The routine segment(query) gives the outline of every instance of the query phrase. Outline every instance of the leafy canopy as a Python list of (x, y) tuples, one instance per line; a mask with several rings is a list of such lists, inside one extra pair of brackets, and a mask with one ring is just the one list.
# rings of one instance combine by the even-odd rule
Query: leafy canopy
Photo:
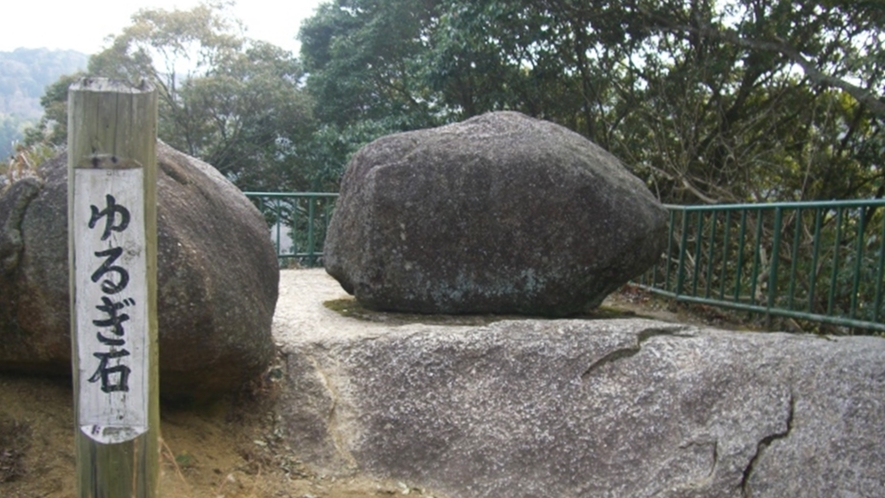
[(613, 2), (577, 2), (573, 0), (486, 0), (336, 0), (328, 2), (301, 28), (302, 60), (308, 74), (307, 87), (316, 100), (315, 112), (322, 125), (346, 138), (357, 125), (390, 132), (455, 121), (493, 110), (512, 109), (562, 124), (592, 139), (626, 161), (665, 201), (687, 203), (862, 197), (883, 194), (882, 127), (885, 116), (885, 46), (885, 10), (875, 2), (819, 0), (798, 4), (787, 0), (633, 0)]
[[(846, 0), (639, 0), (588, 2), (569, 0), (329, 0), (300, 28), (301, 59), (272, 46), (244, 38), (222, 4), (204, 4), (187, 11), (141, 10), (106, 50), (90, 58), (90, 74), (131, 79), (149, 78), (160, 90), (160, 137), (172, 145), (213, 164), (246, 190), (334, 190), (349, 155), (362, 145), (384, 134), (449, 123), (494, 110), (516, 110), (561, 124), (590, 138), (623, 159), (665, 202), (706, 203), (865, 197), (885, 195), (885, 137), (885, 11), (878, 2)], [(63, 142), (65, 82), (60, 81), (44, 95), (45, 114), (41, 130), (28, 136)]]
[[(88, 74), (139, 83), (143, 78), (151, 81), (158, 90), (159, 110), (158, 136), (173, 147), (209, 162), (244, 190), (308, 190), (316, 183), (303, 146), (309, 139), (315, 126), (309, 97), (302, 87), (303, 71), (298, 61), (292, 54), (270, 44), (245, 38), (239, 34), (239, 23), (227, 17), (224, 4), (201, 4), (189, 10), (144, 9), (135, 14), (130, 25), (112, 40), (109, 47), (89, 59)], [(61, 145), (66, 139), (66, 94), (68, 85), (82, 74), (60, 79), (49, 88), (42, 102), (45, 112), (41, 128), (31, 131), (31, 142), (42, 139)]]

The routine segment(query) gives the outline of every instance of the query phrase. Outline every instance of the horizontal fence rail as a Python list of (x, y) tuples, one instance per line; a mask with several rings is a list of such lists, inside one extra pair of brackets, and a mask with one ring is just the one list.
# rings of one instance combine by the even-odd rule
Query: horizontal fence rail
[(287, 266), (293, 262), (299, 266), (308, 267), (323, 266), (323, 247), (328, 227), (338, 194), (334, 193), (299, 192), (286, 193), (268, 192), (245, 192), (246, 196), (252, 201), (264, 216), (270, 228), (270, 232), (281, 266)]
[(872, 331), (885, 331), (883, 303), (883, 274), (885, 270), (885, 200), (838, 201), (706, 206), (666, 206), (669, 211), (669, 239), (667, 248), (660, 261), (639, 279), (640, 287), (680, 301), (705, 304), (761, 314), (766, 317), (779, 316)]

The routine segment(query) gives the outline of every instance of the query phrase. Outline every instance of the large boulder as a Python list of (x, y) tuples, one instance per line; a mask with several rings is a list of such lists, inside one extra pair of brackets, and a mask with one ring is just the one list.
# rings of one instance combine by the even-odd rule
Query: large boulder
[(430, 313), (508, 313), (568, 315), (599, 304), (607, 294), (653, 265), (665, 246), (666, 213), (641, 181), (628, 172), (616, 158), (583, 137), (560, 126), (510, 111), (483, 115), (458, 124), (383, 137), (360, 150), (348, 166), (324, 247), (325, 269), (364, 305), (378, 309)]
[[(342, 297), (334, 282), (312, 282), (323, 274), (283, 272), (283, 293), (294, 292), (275, 319), (275, 334), (282, 344), (287, 366), (281, 411), (282, 435), (296, 457), (332, 475), (359, 472), (431, 489), (452, 497), (594, 497), (885, 497), (885, 339), (874, 337), (827, 337), (722, 331), (641, 319), (613, 320), (537, 320), (503, 321), (483, 326), (455, 326), (366, 322), (340, 316), (323, 307), (322, 300)], [(294, 299), (307, 287), (311, 298)]]
[[(243, 194), (212, 167), (158, 142), (158, 183), (157, 194), (158, 240), (158, 307), (161, 393), (165, 397), (201, 397), (237, 388), (267, 367), (274, 354), (271, 325), (278, 292), (279, 268), (264, 218)], [(0, 369), (69, 374), (71, 356), (67, 219), (67, 155), (63, 154), (42, 166), (39, 178), (17, 181), (0, 198)]]

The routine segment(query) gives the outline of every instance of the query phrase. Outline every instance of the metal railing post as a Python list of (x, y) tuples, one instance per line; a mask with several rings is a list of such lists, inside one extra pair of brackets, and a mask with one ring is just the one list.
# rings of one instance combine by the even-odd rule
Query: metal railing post
[[(818, 201), (787, 203), (691, 206), (666, 205), (670, 215), (666, 278), (662, 285), (641, 283), (640, 287), (677, 300), (723, 307), (765, 315), (767, 320), (776, 315), (858, 329), (885, 331), (881, 310), (885, 294), (885, 214), (878, 216), (876, 210), (885, 207), (885, 199), (846, 201)], [(792, 212), (793, 230), (788, 283), (782, 282), (780, 263), (787, 215)], [(814, 216), (811, 248), (800, 248), (804, 229), (803, 218)], [(829, 278), (828, 293), (821, 299), (817, 299), (819, 277)], [(689, 228), (697, 229), (696, 243), (691, 254), (687, 252)], [(698, 280), (703, 270), (703, 257), (707, 257), (706, 268), (707, 281), (702, 290)], [(732, 237), (732, 213), (740, 211), (736, 237)], [(713, 274), (718, 274), (718, 296), (711, 298)], [(725, 212), (722, 236), (718, 235), (719, 212)], [(753, 235), (746, 236), (749, 220), (756, 223)], [(705, 233), (705, 212), (710, 212), (709, 233)], [(694, 271), (690, 287), (686, 285), (686, 271)], [(675, 286), (669, 275), (671, 266), (677, 271)], [(855, 230), (854, 239), (843, 241), (849, 229)], [(771, 258), (762, 258), (762, 250), (771, 247)], [(721, 255), (720, 267), (716, 270), (713, 255)], [(866, 286), (864, 278), (868, 273), (876, 281)], [(788, 299), (781, 299), (781, 286), (789, 292)], [(681, 226), (682, 232), (678, 240), (672, 234)], [(672, 252), (675, 245), (680, 245), (678, 259)], [(823, 251), (824, 238), (833, 251)], [(796, 291), (807, 290), (807, 295), (800, 299)], [(872, 223), (882, 223), (874, 230), (869, 230)], [(687, 259), (695, 257), (694, 264), (688, 267)], [(737, 247), (732, 250), (732, 239), (736, 239)], [(752, 251), (752, 263), (749, 259), (747, 251)], [(677, 211), (682, 215), (681, 220), (676, 220)], [(690, 223), (694, 214), (699, 218)], [(850, 266), (846, 261), (855, 258)]]
[[(313, 266), (320, 262), (323, 255), (322, 250), (330, 216), (337, 193), (307, 192), (244, 192), (259, 208), (272, 209), (274, 221), (268, 228), (281, 264), (288, 259), (295, 259), (309, 266)], [(284, 232), (283, 227), (284, 221), (282, 205), (285, 201), (290, 207), (290, 221), (286, 224), (288, 232)], [(283, 235), (292, 238), (291, 251), (283, 245)], [(318, 225), (318, 208), (322, 217), (322, 230)], [(304, 228), (299, 228), (304, 217), (306, 224)], [(307, 203), (306, 209), (302, 209), (302, 201)]]

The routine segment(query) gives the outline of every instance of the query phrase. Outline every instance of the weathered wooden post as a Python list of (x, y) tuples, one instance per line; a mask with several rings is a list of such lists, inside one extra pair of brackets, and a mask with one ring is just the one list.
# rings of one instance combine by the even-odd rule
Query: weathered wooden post
[(70, 87), (68, 97), (68, 210), (72, 354), (74, 390), (75, 439), (79, 497), (157, 497), (159, 460), (158, 355), (156, 305), (156, 156), (157, 100), (155, 89), (145, 83), (138, 87), (101, 78), (84, 78)]

